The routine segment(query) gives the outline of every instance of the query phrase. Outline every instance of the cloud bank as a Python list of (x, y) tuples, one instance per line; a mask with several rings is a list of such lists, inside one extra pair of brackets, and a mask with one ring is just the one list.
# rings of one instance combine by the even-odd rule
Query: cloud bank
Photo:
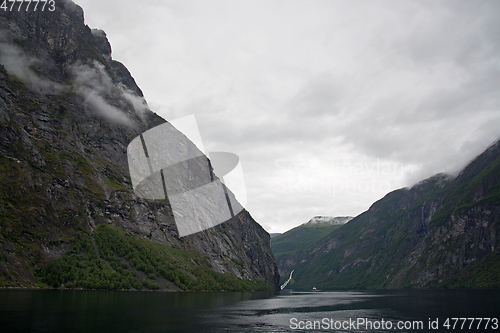
[[(88, 25), (105, 30), (113, 47), (113, 54), (129, 68), (155, 111), (169, 120), (195, 113), (208, 151), (230, 151), (240, 156), (246, 179), (249, 211), (269, 231), (284, 231), (309, 220), (314, 215), (357, 215), (389, 191), (412, 184), (440, 172), (455, 172), (500, 137), (500, 26), (498, 1), (442, 1), (422, 2), (406, 0), (360, 1), (197, 1), (143, 1), (139, 9), (132, 0), (115, 1), (78, 0), (85, 10)], [(393, 166), (390, 173), (384, 165)]]
[(13, 75), (23, 82), (28, 88), (41, 94), (56, 94), (60, 92), (64, 89), (64, 86), (60, 84), (41, 77), (35, 73), (33, 69), (34, 65), (41, 63), (42, 61), (34, 57), (28, 55), (19, 48), (9, 43), (8, 34), (4, 31), (0, 31), (0, 62), (11, 75)]
[(128, 107), (125, 105), (121, 108), (111, 105), (106, 99), (123, 100), (127, 101), (133, 108), (138, 116), (143, 118), (145, 111), (150, 110), (144, 98), (136, 95), (123, 85), (113, 82), (107, 73), (102, 63), (94, 62), (91, 66), (85, 65), (75, 65), (71, 66), (70, 70), (73, 75), (72, 87), (55, 82), (41, 76), (34, 70), (35, 66), (43, 63), (43, 60), (27, 54), (18, 47), (12, 44), (7, 31), (0, 31), (0, 62), (5, 68), (9, 74), (13, 75), (20, 80), (30, 89), (43, 95), (55, 95), (60, 93), (65, 90), (73, 89), (83, 96), (88, 106), (100, 116), (113, 123), (130, 127), (134, 126), (129, 114), (123, 111)]
[(122, 110), (112, 105), (105, 100), (106, 97), (112, 99), (118, 98), (123, 94), (123, 90), (114, 83), (106, 72), (104, 65), (94, 61), (93, 66), (83, 65), (74, 65), (71, 69), (74, 78), (73, 83), (77, 92), (84, 96), (86, 103), (99, 115), (113, 123), (130, 127), (133, 127), (133, 123), (129, 116)]

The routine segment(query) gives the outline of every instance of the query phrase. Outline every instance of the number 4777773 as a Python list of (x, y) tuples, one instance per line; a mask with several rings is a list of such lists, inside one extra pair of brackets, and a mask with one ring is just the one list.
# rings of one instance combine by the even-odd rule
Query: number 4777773
[[(499, 329), (499, 322), (498, 318), (447, 318), (443, 324), (443, 327), (447, 329), (459, 329), (461, 330), (466, 329), (473, 330), (490, 329), (490, 328), (495, 330)], [(475, 325), (477, 321), (477, 326)]]
[(25, 11), (38, 11), (36, 10), (43, 11), (47, 10), (50, 11), (55, 11), (55, 0), (3, 0), (3, 1), (0, 7), (0, 10), (7, 11), (20, 11), (24, 10)]

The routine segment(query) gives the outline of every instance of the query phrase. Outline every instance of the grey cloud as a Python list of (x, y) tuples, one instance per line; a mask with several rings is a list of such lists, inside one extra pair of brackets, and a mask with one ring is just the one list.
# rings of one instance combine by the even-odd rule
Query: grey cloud
[(56, 94), (60, 92), (64, 89), (64, 86), (55, 82), (39, 77), (30, 67), (42, 61), (26, 54), (19, 48), (7, 42), (2, 42), (7, 39), (5, 31), (0, 37), (1, 42), (0, 43), (0, 62), (10, 74), (15, 76), (19, 79), (32, 90), (42, 94)]
[(143, 97), (139, 96), (138, 96), (125, 87), (122, 87), (123, 95), (133, 106), (135, 111), (142, 118), (143, 118), (145, 114), (145, 112), (149, 110), (149, 108), (146, 101)]
[(409, 34), (404, 34), (397, 44), (398, 50), (408, 55), (415, 63), (433, 65), (437, 62), (452, 62), (461, 66), (466, 67), (485, 57), (498, 56), (500, 45), (500, 25), (498, 21), (498, 14), (500, 7), (497, 1), (438, 1), (431, 3), (419, 3), (419, 8), (412, 23), (415, 25), (415, 29), (409, 30)]
[(100, 93), (108, 93), (106, 94), (118, 93), (117, 87), (106, 72), (104, 65), (99, 63), (96, 60), (91, 67), (87, 65), (73, 65), (72, 70), (74, 77), (74, 83), (77, 87), (81, 88), (85, 87), (86, 88), (91, 89)]
[(125, 125), (133, 128), (133, 124), (129, 117), (121, 110), (113, 106), (108, 103), (100, 96), (94, 91), (89, 90), (87, 91), (82, 91), (83, 95), (85, 96), (85, 100), (93, 109), (98, 111), (99, 114), (111, 122), (121, 125)]
[[(491, 126), (479, 125), (481, 119), (487, 122), (498, 118), (500, 106), (499, 80), (500, 72), (498, 65), (500, 54), (491, 50), (498, 49), (500, 21), (496, 18), (498, 3), (484, 2), (438, 2), (430, 5), (419, 3), (423, 14), (418, 11), (410, 25), (414, 24), (416, 29), (401, 26), (401, 32), (393, 36), (395, 42), (383, 44), (388, 65), (391, 59), (395, 66), (388, 66), (386, 77), (406, 72), (419, 76), (415, 86), (402, 90), (394, 82), (392, 87), (386, 83), (382, 92), (372, 91), (372, 99), (366, 104), (347, 111), (347, 117), (337, 117), (339, 126), (332, 122), (332, 132), (340, 134), (346, 144), (351, 144), (356, 151), (378, 158), (393, 158), (402, 162), (420, 164), (421, 170), (413, 180), (441, 171), (453, 171), (458, 169), (500, 135), (500, 125), (494, 121)], [(367, 75), (365, 80), (375, 82), (380, 78)], [(470, 132), (482, 132), (486, 139)], [(378, 35), (374, 35), (373, 45), (377, 44)], [(469, 147), (464, 155), (460, 147)]]
[[(92, 67), (84, 65), (76, 65), (71, 68), (74, 78), (74, 89), (84, 96), (86, 102), (102, 116), (112, 122), (123, 125), (132, 126), (132, 121), (124, 112), (106, 102), (102, 96), (118, 96), (126, 98), (133, 106), (137, 114), (142, 117), (147, 106), (144, 99), (136, 96), (125, 88), (114, 84), (102, 64), (95, 62)], [(32, 66), (43, 61), (27, 54), (19, 48), (11, 43), (7, 32), (3, 31), (0, 34), (0, 62), (10, 74), (15, 76), (31, 89), (42, 94), (57, 94), (70, 87), (48, 80), (37, 75), (32, 69)]]
[[(169, 120), (194, 113), (197, 117), (205, 147), (225, 147), (241, 157), (249, 187), (249, 201), (256, 200), (255, 213), (266, 223), (280, 217), (289, 226), (309, 220), (307, 207), (318, 205), (316, 214), (333, 214), (359, 200), (357, 207), (368, 207), (371, 203), (364, 198), (337, 196), (334, 204), (322, 202), (318, 196), (305, 197), (300, 193), (261, 199), (266, 194), (265, 183), (275, 178), (266, 175), (277, 158), (303, 156), (324, 160), (341, 151), (354, 159), (381, 160), (404, 164), (413, 174), (397, 177), (395, 186), (409, 185), (435, 173), (457, 170), (500, 136), (500, 88), (498, 83), (500, 52), (500, 1), (475, 1), (321, 1), (305, 4), (300, 1), (277, 2), (257, 1), (248, 7), (223, 1), (208, 5), (203, 2), (176, 3), (178, 10), (168, 10), (162, 5), (146, 1), (137, 12), (132, 1), (127, 0), (107, 14), (114, 2), (82, 0), (99, 25), (113, 37), (114, 54), (124, 59), (157, 111)], [(160, 40), (138, 28), (137, 22), (145, 22), (148, 30), (161, 29), (166, 37)], [(295, 215), (282, 215), (296, 203), (297, 211), (304, 212), (299, 222)], [(160, 13), (170, 20), (147, 20)], [(349, 214), (362, 211), (353, 207)]]
[(290, 145), (302, 143), (312, 143), (321, 144), (323, 140), (340, 135), (340, 133), (335, 131), (332, 125), (332, 120), (325, 116), (319, 117), (301, 118), (291, 114), (282, 114), (274, 114), (260, 119), (244, 120), (242, 124), (235, 123), (235, 119), (214, 118), (207, 114), (203, 114), (198, 116), (201, 132), (207, 140), (215, 144), (239, 146), (241, 150), (250, 146), (267, 146), (271, 144), (286, 145)]
[(146, 109), (148, 110), (147, 104), (143, 97), (140, 97), (134, 94), (125, 87), (119, 84), (114, 83), (107, 73), (104, 66), (98, 62), (94, 62), (92, 67), (85, 65), (76, 65), (72, 67), (75, 89), (84, 96), (86, 101), (97, 113), (110, 121), (115, 123), (132, 127), (133, 123), (131, 119), (124, 110), (120, 110), (119, 108), (108, 103), (105, 98), (106, 97), (117, 99), (123, 98), (131, 103), (137, 115), (142, 118)]
[(345, 97), (343, 83), (331, 73), (323, 73), (313, 78), (298, 92), (296, 96), (292, 98), (287, 107), (294, 113), (297, 113), (302, 116), (313, 116), (327, 114), (332, 115), (336, 115), (342, 112), (340, 103)]

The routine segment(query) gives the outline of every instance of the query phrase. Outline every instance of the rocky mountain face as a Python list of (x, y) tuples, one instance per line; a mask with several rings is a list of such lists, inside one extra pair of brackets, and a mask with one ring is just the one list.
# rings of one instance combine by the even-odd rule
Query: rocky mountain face
[(444, 287), (500, 288), (500, 142), (498, 142), (473, 161), (456, 177), (440, 174), (419, 183), (412, 187), (393, 191), (372, 205), (368, 210), (305, 249), (277, 257), (280, 273), (285, 276), (295, 269), (291, 289), (310, 289), (314, 286), (321, 289), (408, 288)]
[(279, 271), (282, 279), (281, 284), (287, 279), (291, 271), (299, 264), (299, 259), (303, 251), (313, 244), (317, 242), (323, 237), (350, 221), (353, 217), (340, 217), (316, 216), (307, 222), (282, 234), (272, 238), (271, 243), (272, 249), (275, 256)]
[[(165, 202), (141, 199), (134, 194), (128, 170), (127, 147), (130, 141), (145, 131), (166, 121), (148, 109), (141, 91), (124, 65), (112, 59), (110, 45), (103, 31), (91, 29), (85, 25), (82, 9), (70, 1), (56, 1), (56, 11), (15, 11), (2, 13), (0, 20), (0, 285), (27, 286), (50, 284), (92, 287), (102, 278), (92, 266), (108, 270), (115, 281), (114, 288), (129, 286), (115, 282), (129, 275), (133, 287), (135, 279), (144, 281), (144, 286), (155, 284), (163, 289), (189, 289), (196, 284), (200, 289), (229, 289), (222, 284), (204, 288), (199, 283), (207, 274), (219, 281), (228, 276), (233, 283), (242, 282), (248, 288), (265, 285), (278, 288), (279, 275), (270, 246), (270, 235), (254, 221), (248, 212), (243, 211), (228, 221), (213, 228), (181, 238), (178, 233), (171, 209)], [(121, 250), (129, 240), (136, 250), (156, 254), (149, 259), (129, 257)], [(169, 256), (170, 267), (161, 266), (162, 256)], [(76, 262), (72, 261), (77, 254), (81, 257)], [(86, 275), (87, 285), (82, 282)], [(75, 252), (75, 245), (81, 252)]]

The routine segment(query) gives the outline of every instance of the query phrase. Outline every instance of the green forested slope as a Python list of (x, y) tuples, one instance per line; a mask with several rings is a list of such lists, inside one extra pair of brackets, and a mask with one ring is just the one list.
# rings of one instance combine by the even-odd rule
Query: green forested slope
[(324, 289), (408, 288), (445, 287), (490, 288), (500, 288), (498, 276), (500, 241), (500, 143), (498, 142), (473, 161), (455, 178), (439, 175), (430, 178), (408, 189), (401, 189), (390, 193), (372, 205), (370, 209), (311, 245), (294, 260), (294, 284), (289, 287), (308, 290), (314, 286)]
[(315, 243), (351, 219), (350, 217), (345, 217), (341, 218), (337, 218), (331, 223), (305, 223), (282, 234), (271, 239), (271, 245), (281, 276), (281, 283), (288, 279), (289, 274), (293, 268), (289, 268), (295, 265), (294, 259), (296, 258), (311, 245)]
[[(101, 224), (93, 234), (82, 237), (80, 241), (60, 258), (51, 262), (42, 269), (37, 270), (37, 274), (42, 282), (54, 287), (97, 289), (160, 289), (160, 283), (164, 290), (261, 290), (272, 289), (269, 285), (259, 281), (250, 281), (241, 279), (229, 274), (216, 273), (210, 268), (207, 259), (194, 252), (176, 250), (140, 237), (127, 234), (120, 228)], [(234, 262), (234, 266), (242, 268), (242, 263)]]
[(309, 246), (339, 227), (341, 225), (313, 225), (303, 224), (271, 239), (271, 244), (275, 257), (277, 261), (284, 256), (303, 251)]

